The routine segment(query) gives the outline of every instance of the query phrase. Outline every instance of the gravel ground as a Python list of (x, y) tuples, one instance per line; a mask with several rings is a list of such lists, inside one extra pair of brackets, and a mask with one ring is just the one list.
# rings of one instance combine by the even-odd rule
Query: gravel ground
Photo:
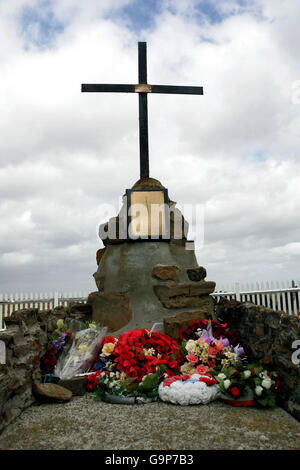
[(206, 405), (180, 406), (159, 402), (141, 405), (118, 405), (105, 403), (97, 400), (90, 393), (82, 397), (74, 397), (70, 402), (63, 404), (36, 404), (27, 409), (0, 434), (0, 450), (91, 450), (188, 450), (211, 449), (300, 449), (300, 423), (280, 408), (264, 410), (254, 408), (232, 407), (217, 401)]

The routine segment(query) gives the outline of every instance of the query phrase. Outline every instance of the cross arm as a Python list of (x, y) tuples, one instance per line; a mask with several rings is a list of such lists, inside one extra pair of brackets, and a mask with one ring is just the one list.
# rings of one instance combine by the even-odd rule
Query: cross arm
[(126, 84), (82, 84), (81, 87), (81, 91), (84, 92), (121, 92), (134, 93), (135, 89), (134, 85)]
[(139, 84), (135, 85), (127, 84), (82, 84), (81, 89), (82, 92), (109, 92), (144, 93), (152, 93), (175, 94), (184, 94), (199, 95), (203, 95), (203, 87), (189, 86), (179, 86), (159, 85)]
[(153, 94), (154, 93), (175, 94), (186, 94), (199, 95), (203, 95), (203, 87), (189, 86), (180, 86), (158, 85), (153, 85), (151, 86)]

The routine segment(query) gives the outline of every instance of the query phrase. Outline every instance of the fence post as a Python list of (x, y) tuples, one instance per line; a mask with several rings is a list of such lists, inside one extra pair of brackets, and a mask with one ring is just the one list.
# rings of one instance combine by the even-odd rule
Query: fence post
[(236, 300), (239, 301), (240, 301), (240, 285), (237, 281), (235, 284), (235, 286)]
[(58, 292), (55, 292), (54, 295), (54, 308), (57, 307), (58, 307), (58, 298), (59, 296)]

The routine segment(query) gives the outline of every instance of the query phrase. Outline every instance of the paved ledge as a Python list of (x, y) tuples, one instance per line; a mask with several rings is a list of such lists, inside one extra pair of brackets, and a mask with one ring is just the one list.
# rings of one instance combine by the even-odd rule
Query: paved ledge
[(27, 409), (0, 434), (0, 450), (55, 450), (59, 449), (96, 450), (154, 450), (249, 449), (300, 449), (300, 423), (282, 409), (265, 410), (254, 408), (239, 408), (231, 407), (220, 402), (214, 402), (208, 405), (180, 406), (160, 402), (143, 405), (114, 405), (95, 400), (89, 393), (82, 397), (75, 397), (67, 404), (36, 404)]

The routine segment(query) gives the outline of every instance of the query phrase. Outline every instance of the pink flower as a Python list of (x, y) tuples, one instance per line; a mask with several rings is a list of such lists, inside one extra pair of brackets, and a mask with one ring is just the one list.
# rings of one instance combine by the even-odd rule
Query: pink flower
[(196, 372), (201, 375), (209, 375), (208, 373), (209, 369), (210, 368), (206, 366), (201, 364), (202, 365), (197, 366), (196, 368)]
[(218, 353), (217, 349), (213, 348), (215, 347), (209, 346), (208, 350), (208, 354), (210, 358), (215, 358), (217, 355), (217, 351)]
[(218, 340), (214, 340), (214, 345), (217, 351), (223, 351), (223, 346), (222, 342)]
[(188, 361), (191, 365), (194, 365), (198, 363), (199, 361), (198, 357), (194, 354), (192, 353), (186, 356), (186, 357)]

